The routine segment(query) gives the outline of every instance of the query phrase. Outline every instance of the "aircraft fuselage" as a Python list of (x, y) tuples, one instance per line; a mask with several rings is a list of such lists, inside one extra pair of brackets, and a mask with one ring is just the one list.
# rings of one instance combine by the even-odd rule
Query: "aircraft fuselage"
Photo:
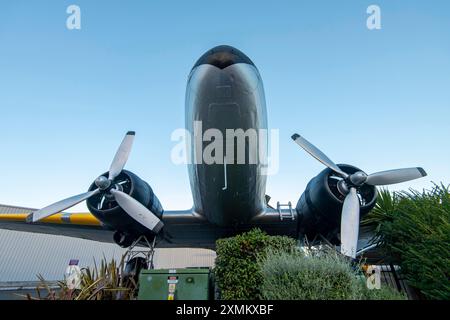
[[(226, 46), (220, 46), (209, 51), (200, 58), (190, 73), (186, 93), (186, 128), (191, 134), (191, 162), (188, 167), (195, 212), (204, 216), (208, 221), (219, 226), (231, 226), (245, 223), (265, 210), (265, 197), (266, 177), (263, 173), (266, 154), (259, 149), (266, 147), (261, 138), (267, 138), (267, 114), (262, 80), (257, 69), (250, 59), (237, 49)], [(206, 159), (209, 154), (215, 157), (214, 161)], [(210, 141), (198, 140), (198, 134)], [(211, 152), (212, 143), (216, 143), (217, 148)]]

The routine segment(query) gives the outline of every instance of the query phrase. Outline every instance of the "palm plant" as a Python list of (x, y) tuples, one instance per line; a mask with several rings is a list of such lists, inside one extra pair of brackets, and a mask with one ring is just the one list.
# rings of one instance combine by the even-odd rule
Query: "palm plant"
[[(67, 285), (65, 281), (57, 281), (58, 288), (54, 289), (49, 286), (47, 281), (40, 275), (38, 277), (41, 283), (37, 290), (37, 299), (27, 295), (27, 299), (50, 300), (129, 300), (134, 298), (137, 286), (136, 282), (132, 278), (124, 277), (124, 264), (125, 256), (123, 256), (118, 265), (115, 259), (108, 262), (105, 257), (101, 260), (99, 268), (94, 259), (94, 268), (89, 267), (81, 269), (81, 283), (79, 289), (70, 289)], [(46, 290), (47, 294), (43, 295), (42, 290)]]
[(408, 283), (412, 286), (420, 290), (425, 297), (433, 299), (450, 299), (450, 251), (448, 247), (450, 243), (450, 194), (448, 186), (434, 184), (431, 190), (416, 191), (412, 190), (390, 194), (387, 190), (381, 190), (379, 200), (373, 211), (364, 219), (363, 223), (373, 226), (376, 233), (375, 241), (380, 244), (391, 261), (399, 264)]

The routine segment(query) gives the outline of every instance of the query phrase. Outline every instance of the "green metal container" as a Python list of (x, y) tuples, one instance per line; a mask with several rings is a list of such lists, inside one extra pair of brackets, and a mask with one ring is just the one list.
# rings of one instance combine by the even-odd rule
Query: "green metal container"
[(210, 270), (207, 268), (191, 268), (187, 269), (170, 269), (148, 270), (142, 270), (139, 279), (139, 287), (138, 300), (208, 300), (210, 297)]

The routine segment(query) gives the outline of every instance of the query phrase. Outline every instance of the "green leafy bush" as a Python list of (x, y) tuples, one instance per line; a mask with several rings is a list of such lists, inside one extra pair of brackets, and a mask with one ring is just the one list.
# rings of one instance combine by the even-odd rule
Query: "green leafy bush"
[(405, 297), (389, 287), (385, 285), (379, 290), (375, 289), (371, 290), (367, 289), (364, 275), (352, 266), (348, 260), (333, 250), (327, 250), (311, 253), (307, 256), (298, 250), (287, 252), (281, 252), (271, 251), (258, 260), (262, 275), (261, 294), (262, 298), (272, 300), (382, 300), (405, 299)]
[(258, 229), (255, 229), (251, 231), (231, 238), (221, 239), (217, 241), (216, 246), (217, 257), (214, 272), (216, 283), (220, 292), (220, 298), (227, 300), (238, 300), (246, 299), (250, 300), (259, 299), (260, 295), (260, 285), (262, 281), (262, 277), (257, 260), (257, 256), (264, 256), (267, 249), (271, 249), (280, 251), (291, 250), (296, 246), (295, 240), (291, 238), (279, 236), (270, 236)]
[(383, 247), (387, 256), (395, 263), (399, 264), (408, 284), (420, 290), (423, 295), (430, 299), (450, 299), (450, 252), (449, 248), (450, 242), (450, 195), (448, 187), (442, 185), (434, 185), (432, 190), (420, 192), (412, 190), (408, 192), (397, 192), (392, 194), (386, 190), (381, 191), (379, 199), (375, 208), (367, 217), (363, 223), (375, 226), (378, 240)]
[(382, 285), (380, 289), (374, 289), (370, 290), (366, 287), (368, 286), (363, 286), (362, 290), (362, 294), (361, 298), (364, 300), (407, 300), (407, 298), (406, 294), (401, 293), (394, 289), (386, 285)]

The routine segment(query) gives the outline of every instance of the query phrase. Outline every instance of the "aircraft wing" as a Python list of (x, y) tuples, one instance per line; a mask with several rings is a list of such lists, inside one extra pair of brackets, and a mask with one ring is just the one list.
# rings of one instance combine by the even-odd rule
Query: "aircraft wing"
[(103, 242), (113, 243), (113, 231), (108, 229), (97, 219), (90, 213), (62, 213), (54, 215), (44, 219), (38, 223), (26, 223), (26, 216), (37, 209), (12, 207), (0, 205), (0, 229), (36, 233), (56, 235), (66, 236)]
[[(43, 219), (35, 223), (30, 223), (26, 222), (27, 215), (37, 209), (7, 206), (0, 204), (0, 229), (25, 232), (65, 236), (109, 243), (114, 243), (113, 236), (114, 230), (110, 230), (98, 220), (95, 216), (90, 213), (59, 213)], [(208, 248), (214, 247), (215, 240), (221, 236), (216, 227), (212, 226), (201, 216), (195, 213), (191, 210), (182, 210), (178, 211), (165, 211), (163, 217), (164, 225), (164, 230), (161, 240), (157, 247), (164, 248), (185, 247)]]

